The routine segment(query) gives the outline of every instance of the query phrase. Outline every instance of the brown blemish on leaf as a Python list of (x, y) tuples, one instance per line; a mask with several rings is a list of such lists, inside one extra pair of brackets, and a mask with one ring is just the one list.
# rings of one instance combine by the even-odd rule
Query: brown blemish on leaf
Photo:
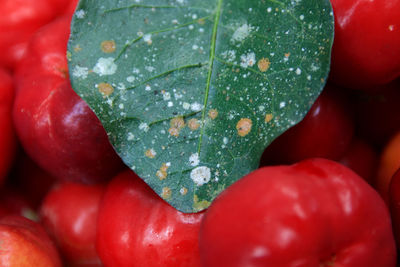
[(172, 137), (173, 136), (178, 137), (179, 135), (179, 130), (176, 128), (170, 128), (168, 131)]
[(251, 130), (252, 126), (252, 121), (250, 119), (246, 118), (243, 118), (237, 123), (236, 128), (238, 132), (238, 135), (242, 137), (246, 136)]
[(286, 53), (283, 55), (287, 58), (289, 58), (291, 54), (290, 52)]
[(267, 123), (271, 121), (273, 119), (273, 115), (271, 114), (266, 114), (265, 118), (265, 122)]
[(188, 193), (188, 189), (184, 187), (183, 188), (182, 187), (180, 191), (181, 195), (186, 195)]
[(194, 195), (193, 202), (193, 207), (195, 211), (200, 211), (205, 209), (209, 207), (211, 203), (209, 201), (203, 200), (199, 201), (199, 199), (197, 195)]
[(103, 94), (103, 96), (107, 96), (111, 95), (114, 91), (114, 88), (108, 83), (100, 83), (99, 82), (98, 87), (99, 92)]
[(74, 52), (80, 52), (82, 49), (79, 44), (77, 45), (73, 48)]
[(100, 46), (102, 51), (105, 53), (111, 53), (115, 51), (116, 49), (116, 45), (114, 40), (106, 40), (102, 42)]
[(271, 63), (270, 62), (268, 58), (263, 58), (258, 61), (258, 67), (261, 72), (266, 72), (269, 68)]
[(153, 149), (149, 149), (145, 152), (145, 156), (152, 159), (155, 158), (156, 154), (156, 153)]
[(181, 117), (175, 117), (177, 118), (173, 118), (170, 122), (170, 126), (174, 128), (181, 129), (185, 126), (185, 123), (183, 118)]
[(208, 114), (210, 118), (214, 120), (218, 115), (218, 111), (216, 109), (213, 109), (209, 110)]
[(160, 169), (156, 172), (156, 176), (161, 180), (162, 180), (166, 179), (168, 175), (167, 172), (168, 168), (169, 168), (166, 163), (163, 163)]
[(200, 20), (199, 18), (197, 22), (199, 23), (197, 24), (204, 25), (205, 24), (205, 20), (202, 18)]
[(200, 124), (198, 120), (194, 118), (192, 120), (191, 118), (188, 122), (188, 126), (192, 131), (197, 130), (200, 126)]
[(167, 199), (171, 198), (172, 192), (170, 188), (168, 187), (164, 187), (162, 190), (161, 196), (163, 199)]
[(183, 118), (181, 117), (175, 117), (177, 118), (173, 118), (170, 122), (170, 129), (167, 131), (173, 136), (178, 137), (179, 135), (180, 130), (185, 127), (185, 123)]

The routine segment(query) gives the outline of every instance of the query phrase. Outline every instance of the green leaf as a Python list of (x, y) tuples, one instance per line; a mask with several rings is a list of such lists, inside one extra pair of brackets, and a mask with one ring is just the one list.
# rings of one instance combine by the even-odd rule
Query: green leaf
[(323, 88), (329, 71), (330, 55), (333, 38), (333, 13), (328, 0), (89, 0), (81, 0), (74, 16), (68, 50), (69, 66), (73, 88), (90, 106), (101, 120), (113, 145), (126, 164), (130, 167), (163, 198), (180, 211), (191, 212), (203, 210), (226, 187), (258, 167), (260, 157), (265, 147), (286, 130), (300, 121), (305, 115)]

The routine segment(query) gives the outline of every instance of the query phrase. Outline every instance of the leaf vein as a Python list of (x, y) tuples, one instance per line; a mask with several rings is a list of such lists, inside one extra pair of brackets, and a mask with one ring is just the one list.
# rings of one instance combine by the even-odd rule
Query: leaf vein
[(123, 10), (136, 8), (140, 8), (157, 9), (157, 8), (164, 9), (169, 9), (176, 8), (183, 9), (185, 8), (190, 9), (201, 10), (206, 12), (210, 12), (211, 11), (205, 8), (199, 7), (180, 6), (168, 5), (150, 5), (136, 4), (132, 4), (132, 5), (110, 9), (104, 11), (103, 14), (120, 11)]
[(155, 34), (168, 32), (180, 29), (190, 25), (192, 25), (196, 23), (200, 20), (205, 20), (210, 18), (212, 16), (210, 15), (208, 16), (206, 16), (199, 19), (192, 20), (186, 23), (181, 24), (173, 27), (170, 27), (159, 30), (153, 31), (146, 33), (144, 33), (140, 36), (130, 41), (126, 44), (123, 47), (120, 52), (117, 56), (114, 61), (115, 62), (119, 59), (120, 59), (127, 49), (135, 43), (142, 39), (143, 39), (144, 36), (149, 34), (151, 35)]
[(200, 157), (200, 151), (202, 143), (202, 138), (204, 134), (205, 129), (204, 124), (206, 114), (206, 106), (207, 106), (210, 87), (212, 74), (213, 65), (215, 58), (217, 33), (222, 7), (222, 0), (218, 0), (218, 4), (216, 9), (213, 29), (212, 34), (210, 53), (209, 65), (209, 69), (207, 77), (207, 82), (205, 92), (204, 102), (203, 106), (202, 117), (201, 119), (203, 127), (201, 129), (200, 138), (199, 136), (198, 153)]
[(209, 63), (198, 63), (196, 64), (191, 64), (183, 66), (178, 67), (174, 69), (168, 70), (162, 73), (161, 73), (149, 78), (148, 79), (133, 86), (126, 88), (126, 90), (130, 90), (134, 89), (151, 81), (158, 78), (165, 76), (169, 74), (183, 69), (192, 68), (199, 68)]

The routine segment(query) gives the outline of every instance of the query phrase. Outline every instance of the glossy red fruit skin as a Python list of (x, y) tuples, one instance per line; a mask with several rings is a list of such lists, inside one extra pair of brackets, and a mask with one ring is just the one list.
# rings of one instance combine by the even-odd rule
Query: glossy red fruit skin
[(66, 48), (69, 35), (69, 18), (63, 17), (47, 25), (37, 32), (32, 38), (25, 58), (18, 67), (15, 77), (17, 89), (13, 112), (13, 116), (17, 132), (23, 147), (29, 156), (42, 168), (61, 180), (76, 181), (91, 183), (111, 178), (122, 168), (123, 164), (113, 149), (100, 122), (88, 106), (72, 89), (68, 77), (68, 72), (66, 56)]
[(290, 266), (307, 267), (330, 266), (361, 266), (365, 267), (388, 266), (396, 266), (396, 250), (391, 227), (390, 216), (385, 204), (376, 191), (352, 171), (336, 162), (324, 159), (310, 159), (290, 166), (281, 166), (267, 167), (257, 170), (235, 183), (220, 194), (207, 210), (201, 226), (199, 243), (202, 263), (206, 267), (277, 266), (283, 267)]
[(391, 1), (371, 0), (331, 0), (335, 17), (335, 36), (332, 53), (332, 60), (330, 76), (332, 82), (344, 87), (360, 89), (374, 87), (372, 86), (385, 84), (400, 76), (400, 18), (399, 14), (400, 6), (400, 1), (396, 0)]
[(351, 142), (354, 131), (354, 126), (353, 119), (346, 100), (346, 96), (337, 88), (327, 85), (310, 110), (302, 121), (288, 130), (269, 145), (265, 151), (261, 160), (261, 165), (287, 164), (291, 164), (307, 158), (317, 157), (321, 157), (334, 160), (338, 160), (347, 150)]
[(351, 144), (346, 152), (338, 162), (351, 169), (355, 172), (366, 181), (370, 184), (373, 184), (376, 175), (378, 164), (378, 156), (376, 152), (373, 147), (366, 142), (358, 138), (354, 138)]
[(185, 214), (178, 211), (165, 202), (138, 177), (130, 170), (122, 173), (113, 179), (107, 187), (100, 209), (98, 220), (97, 243), (97, 251), (105, 266), (112, 267), (139, 266), (154, 267), (158, 266), (169, 267), (193, 267), (200, 266), (198, 247), (198, 233), (203, 213), (193, 214)]
[(0, 8), (0, 14), (3, 14), (0, 18), (0, 65), (6, 66), (8, 68), (13, 69), (24, 56), (29, 40), (35, 31), (44, 25), (50, 22), (62, 14), (69, 14), (71, 15), (78, 0), (2, 0)]
[(12, 108), (14, 97), (14, 89), (11, 76), (6, 70), (0, 67), (0, 130), (1, 128), (0, 135), (0, 186), (6, 178), (14, 159), (16, 152), (17, 142), (14, 129), (12, 117)]
[(43, 202), (40, 211), (40, 216), (42, 224), (50, 235), (56, 242), (62, 255), (69, 264), (69, 266), (102, 266), (101, 262), (98, 256), (95, 248), (96, 240), (96, 227), (100, 201), (104, 191), (105, 185), (86, 185), (68, 182), (57, 185), (48, 193)]
[(62, 265), (57, 251), (54, 244), (48, 236), (40, 224), (32, 221), (21, 216), (14, 215), (11, 215), (0, 218), (0, 235), (1, 249), (0, 266), (5, 267), (11, 266), (26, 267), (34, 266), (37, 267), (61, 267)]
[(390, 184), (389, 191), (389, 201), (391, 214), (393, 229), (394, 234), (398, 249), (399, 247), (400, 249), (400, 168), (393, 176), (393, 177)]
[(46, 0), (50, 3), (48, 4), (52, 6), (57, 10), (57, 14), (60, 16), (63, 15), (67, 15), (72, 16), (79, 1), (80, 0)]

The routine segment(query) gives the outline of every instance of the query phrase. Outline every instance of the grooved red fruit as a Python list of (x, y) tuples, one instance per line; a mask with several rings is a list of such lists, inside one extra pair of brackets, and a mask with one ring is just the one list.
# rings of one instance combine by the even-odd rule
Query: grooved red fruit
[(335, 17), (335, 36), (332, 53), (331, 76), (331, 80), (335, 83), (345, 87), (361, 89), (375, 86), (385, 84), (400, 76), (400, 18), (399, 14), (400, 6), (400, 1), (396, 0), (391, 1), (373, 0), (331, 0)]
[(336, 88), (327, 85), (322, 93), (317, 99), (305, 117), (301, 122), (289, 129), (270, 144), (265, 151), (261, 160), (262, 165), (281, 164), (289, 164), (297, 162), (304, 159), (315, 157), (321, 157), (334, 160), (338, 160), (347, 150), (352, 140), (354, 131), (354, 126), (352, 116), (348, 106), (346, 96)]
[(73, 266), (102, 266), (101, 262), (98, 256), (95, 248), (96, 238), (96, 227), (100, 201), (106, 186), (100, 185), (85, 185), (77, 183), (63, 183), (55, 186), (46, 196), (42, 204), (40, 213), (41, 217), (41, 221), (43, 225), (56, 242), (59, 248), (61, 253), (69, 264)]
[(40, 224), (34, 222), (21, 216), (12, 215), (0, 218), (0, 241), (1, 247), (0, 262), (0, 266), (5, 267), (11, 266), (20, 267), (61, 267), (62, 265), (57, 251), (54, 245)]
[(67, 14), (71, 15), (75, 7), (78, 0), (2, 0), (0, 7), (0, 37), (0, 65), (6, 66), (8, 68), (13, 69), (24, 56), (29, 40), (36, 30), (37, 30), (44, 25), (49, 23), (57, 17), (63, 14)]
[(336, 162), (324, 159), (311, 159), (289, 166), (279, 166), (260, 168), (235, 183), (220, 194), (205, 213), (200, 232), (200, 253), (203, 266), (212, 267), (272, 266), (287, 267), (291, 266), (306, 267), (333, 266), (394, 267), (396, 263), (396, 249), (391, 226), (390, 216), (385, 204), (376, 191), (352, 171)]
[(69, 25), (70, 21), (68, 17), (63, 17), (40, 29), (32, 38), (25, 58), (18, 67), (15, 77), (17, 89), (13, 113), (17, 133), (26, 152), (39, 166), (61, 180), (76, 181), (91, 183), (108, 179), (115, 175), (123, 166), (122, 162), (109, 143), (107, 135), (98, 119), (88, 106), (72, 89), (68, 77), (68, 69), (66, 56), (67, 42), (69, 35)]
[(195, 214), (186, 214), (179, 212), (163, 200), (135, 174), (130, 170), (120, 174), (111, 181), (106, 190), (100, 208), (98, 221), (97, 242), (97, 251), (105, 266), (114, 267), (132, 267), (137, 266), (156, 267), (160, 266), (167, 267), (195, 267), (200, 265), (198, 246), (198, 233), (203, 213)]

